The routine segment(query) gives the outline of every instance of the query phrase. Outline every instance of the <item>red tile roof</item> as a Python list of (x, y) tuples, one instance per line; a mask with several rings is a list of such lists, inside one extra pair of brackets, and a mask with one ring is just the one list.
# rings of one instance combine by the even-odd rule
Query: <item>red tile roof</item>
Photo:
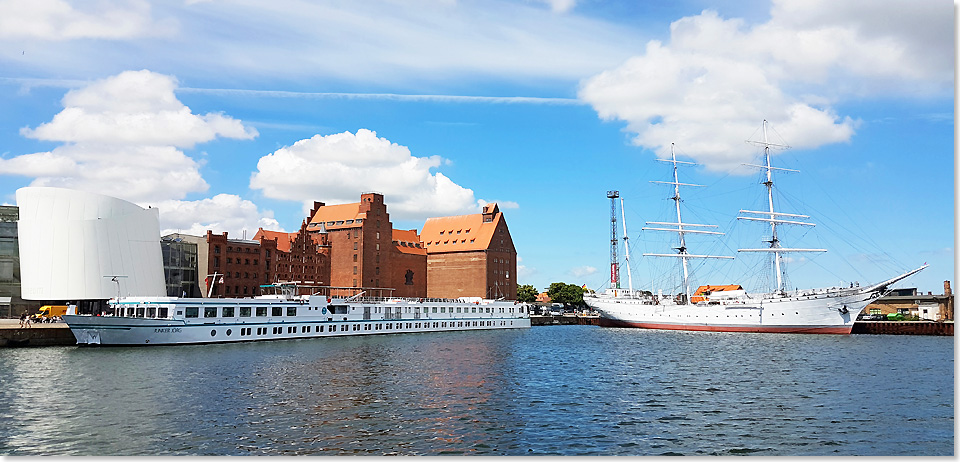
[(262, 237), (268, 240), (276, 239), (277, 243), (277, 251), (289, 252), (291, 247), (292, 242), (298, 233), (289, 233), (274, 231), (270, 231), (260, 228), (254, 237), (254, 240), (258, 240)]
[(502, 213), (496, 208), (496, 204), (490, 204), (484, 208), (484, 212), (493, 213), (491, 222), (484, 222), (484, 214), (462, 215), (427, 219), (421, 232), (420, 239), (425, 244), (428, 253), (471, 251), (485, 250), (489, 248), (495, 230), (502, 219)]
[(353, 203), (334, 205), (326, 205), (319, 208), (310, 220), (309, 230), (313, 231), (319, 228), (320, 223), (323, 223), (327, 229), (350, 228), (361, 226), (358, 221), (366, 218), (366, 213), (360, 213), (360, 202)]
[(427, 252), (415, 230), (402, 230), (392, 229), (392, 239), (394, 242), (398, 251), (405, 254), (426, 255)]

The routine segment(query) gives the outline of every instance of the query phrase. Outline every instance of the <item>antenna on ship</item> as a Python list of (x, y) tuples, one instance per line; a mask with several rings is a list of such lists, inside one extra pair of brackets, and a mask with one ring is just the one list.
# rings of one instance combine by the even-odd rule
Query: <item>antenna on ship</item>
[(682, 304), (688, 304), (690, 294), (689, 281), (688, 258), (703, 258), (734, 259), (730, 256), (697, 255), (688, 253), (684, 235), (689, 233), (696, 234), (721, 235), (725, 233), (714, 231), (709, 231), (701, 229), (689, 229), (689, 227), (712, 228), (717, 228), (717, 225), (698, 224), (686, 223), (682, 222), (680, 203), (680, 186), (693, 186), (700, 187), (704, 185), (685, 183), (679, 183), (677, 165), (698, 165), (695, 163), (676, 160), (675, 145), (671, 142), (671, 160), (657, 158), (656, 160), (673, 164), (673, 182), (650, 181), (654, 183), (674, 185), (674, 196), (669, 199), (675, 200), (677, 222), (647, 222), (648, 225), (663, 225), (672, 226), (671, 228), (651, 227), (643, 227), (642, 230), (648, 230), (674, 232), (678, 234), (679, 245), (674, 249), (679, 252), (675, 254), (664, 254), (644, 253), (643, 256), (672, 257), (677, 257), (681, 259), (683, 282), (683, 294), (686, 299)]
[(121, 297), (121, 293), (120, 284), (119, 278), (126, 278), (129, 276), (123, 275), (105, 275), (102, 277), (106, 278), (110, 278), (112, 282), (115, 282), (117, 286), (117, 299), (118, 301)]
[(607, 198), (611, 199), (611, 250), (610, 254), (611, 276), (611, 288), (620, 289), (617, 244), (618, 238), (617, 233), (616, 199), (619, 198), (619, 191), (607, 191)]
[(770, 244), (769, 248), (755, 249), (738, 249), (739, 252), (769, 252), (773, 253), (774, 267), (777, 283), (776, 292), (785, 293), (785, 272), (782, 268), (782, 253), (789, 252), (826, 252), (826, 249), (785, 248), (780, 246), (777, 231), (778, 224), (784, 224), (814, 227), (814, 223), (805, 222), (781, 218), (811, 218), (807, 215), (778, 212), (774, 210), (772, 170), (791, 172), (800, 172), (796, 170), (776, 167), (770, 165), (770, 147), (788, 150), (789, 146), (769, 143), (767, 137), (767, 121), (763, 120), (762, 130), (763, 142), (751, 141), (747, 142), (764, 147), (764, 165), (742, 164), (747, 166), (765, 169), (766, 180), (762, 183), (767, 187), (768, 205), (768, 211), (760, 211), (740, 210), (740, 214), (754, 214), (745, 216), (738, 216), (737, 219), (766, 222), (770, 223), (771, 235), (770, 240), (766, 241)]

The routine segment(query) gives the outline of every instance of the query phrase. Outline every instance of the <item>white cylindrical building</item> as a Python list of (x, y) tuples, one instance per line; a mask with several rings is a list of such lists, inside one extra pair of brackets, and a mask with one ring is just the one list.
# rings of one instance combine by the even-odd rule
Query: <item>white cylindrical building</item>
[(16, 190), (19, 213), (18, 226), (22, 298), (29, 300), (101, 300), (121, 296), (165, 296), (165, 286), (160, 242), (159, 209), (145, 209), (124, 200), (88, 192), (53, 187), (27, 187)]

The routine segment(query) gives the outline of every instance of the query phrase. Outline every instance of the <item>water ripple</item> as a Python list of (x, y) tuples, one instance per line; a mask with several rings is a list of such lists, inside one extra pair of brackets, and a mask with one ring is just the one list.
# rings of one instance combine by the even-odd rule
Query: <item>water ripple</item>
[[(17, 455), (421, 455), (953, 455), (953, 338), (897, 336), (822, 336), (665, 332), (573, 326), (552, 326), (512, 332), (462, 332), (188, 347), (0, 349), (0, 416), (6, 424), (0, 432), (0, 454)], [(890, 361), (870, 351), (923, 351), (908, 361)], [(904, 377), (910, 377), (910, 393), (885, 393)]]

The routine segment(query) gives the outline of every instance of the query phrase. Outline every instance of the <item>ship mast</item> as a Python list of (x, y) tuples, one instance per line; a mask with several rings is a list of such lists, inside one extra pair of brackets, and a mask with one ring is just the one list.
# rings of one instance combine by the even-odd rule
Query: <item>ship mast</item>
[(625, 255), (625, 264), (627, 269), (628, 277), (628, 288), (631, 295), (633, 294), (632, 277), (631, 269), (630, 264), (630, 260), (627, 229), (625, 217), (625, 211), (623, 205), (623, 198), (620, 198), (621, 214), (623, 221), (623, 236)]
[(678, 164), (691, 165), (696, 165), (695, 163), (676, 160), (675, 145), (671, 142), (671, 160), (657, 159), (658, 161), (669, 162), (673, 164), (673, 182), (650, 181), (654, 183), (674, 185), (674, 196), (670, 198), (675, 201), (676, 215), (676, 222), (647, 222), (648, 225), (660, 225), (671, 226), (676, 228), (648, 227), (643, 227), (642, 230), (664, 231), (677, 233), (679, 245), (675, 249), (679, 253), (673, 254), (664, 254), (644, 253), (643, 256), (672, 257), (680, 258), (683, 278), (683, 293), (686, 297), (685, 303), (688, 303), (690, 294), (688, 260), (692, 258), (706, 258), (733, 259), (733, 257), (727, 256), (699, 255), (688, 253), (685, 238), (685, 234), (698, 234), (723, 235), (724, 233), (699, 229), (690, 229), (691, 227), (708, 228), (716, 228), (716, 225), (684, 223), (681, 216), (680, 199), (680, 186), (704, 186), (698, 184), (680, 183), (678, 179)]
[(782, 294), (786, 292), (785, 283), (785, 272), (782, 267), (782, 254), (786, 252), (826, 252), (826, 249), (781, 248), (777, 232), (777, 226), (781, 224), (804, 226), (815, 226), (814, 223), (785, 219), (779, 217), (796, 218), (811, 218), (807, 215), (777, 212), (774, 207), (772, 171), (777, 170), (789, 172), (798, 172), (798, 170), (772, 167), (770, 163), (770, 147), (786, 149), (786, 146), (769, 143), (767, 137), (767, 121), (764, 119), (762, 129), (763, 142), (753, 142), (764, 148), (764, 165), (743, 164), (749, 166), (765, 169), (766, 181), (762, 182), (767, 187), (768, 211), (760, 211), (740, 210), (740, 214), (753, 214), (744, 216), (737, 216), (738, 219), (753, 221), (769, 222), (771, 231), (771, 238), (767, 242), (771, 245), (767, 248), (755, 249), (738, 249), (739, 252), (769, 252), (773, 254), (774, 270), (777, 283), (775, 291)]

